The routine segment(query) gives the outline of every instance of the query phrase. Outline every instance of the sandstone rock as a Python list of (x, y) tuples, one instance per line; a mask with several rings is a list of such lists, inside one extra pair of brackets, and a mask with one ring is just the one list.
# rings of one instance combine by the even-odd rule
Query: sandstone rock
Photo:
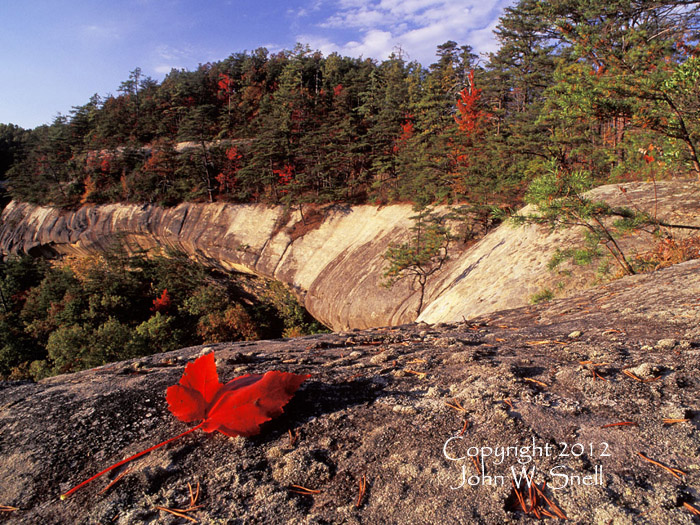
[[(412, 324), (354, 332), (352, 359), (348, 359), (347, 334), (324, 334), (310, 338), (215, 345), (220, 379), (273, 369), (312, 374), (278, 418), (264, 425), (263, 434), (247, 439), (197, 431), (132, 463), (127, 474), (105, 492), (101, 493), (120, 473), (105, 476), (61, 502), (58, 494), (115, 462), (189, 428), (168, 413), (164, 390), (179, 380), (185, 364), (213, 347), (188, 348), (33, 383), (0, 383), (0, 503), (20, 509), (1, 516), (6, 524), (63, 523), (184, 523), (155, 507), (188, 508), (189, 484), (201, 486), (200, 507), (188, 514), (202, 523), (473, 523), (489, 525), (531, 522), (519, 508), (511, 483), (515, 472), (536, 467), (536, 482), (548, 481), (545, 493), (573, 523), (692, 523), (693, 516), (677, 502), (700, 504), (695, 487), (700, 486), (700, 357), (697, 327), (700, 322), (700, 261), (692, 261), (652, 274), (626, 278), (567, 299), (495, 313), (462, 324), (425, 326)], [(642, 346), (664, 339), (689, 342), (671, 352), (655, 352), (652, 360)], [(632, 380), (621, 371), (648, 366), (650, 373), (664, 372), (660, 380), (644, 383)], [(487, 470), (472, 486), (466, 481), (477, 472), (468, 454), (471, 446), (480, 450)], [(518, 457), (511, 454), (498, 463), (493, 451), (499, 447), (531, 447)], [(681, 479), (640, 458), (639, 454), (688, 473)], [(373, 366), (378, 340), (396, 359)], [(565, 347), (559, 342), (575, 329), (587, 335)], [(595, 378), (582, 360), (609, 363), (596, 368), (605, 379)], [(624, 333), (619, 343), (608, 338), (610, 325)], [(635, 421), (637, 426), (600, 428), (621, 421)], [(619, 315), (622, 304), (635, 307), (635, 315)], [(297, 484), (319, 492), (305, 495), (293, 491)], [(444, 347), (433, 342), (454, 339), (464, 344)], [(685, 422), (663, 425), (663, 418), (690, 419)], [(602, 483), (589, 483), (601, 467)], [(364, 478), (367, 487), (361, 499), (359, 485)], [(668, 324), (665, 315), (683, 313)], [(585, 308), (590, 302), (610, 308)], [(426, 375), (406, 374), (406, 368)]]
[(672, 350), (678, 343), (675, 339), (669, 339), (663, 339), (657, 342), (654, 349), (662, 351)]
[[(301, 219), (298, 212), (287, 214), (283, 208), (260, 205), (198, 204), (186, 203), (167, 209), (149, 205), (117, 204), (84, 207), (72, 212), (11, 202), (0, 215), (0, 253), (64, 253), (87, 254), (101, 251), (120, 239), (133, 249), (176, 248), (206, 263), (225, 269), (256, 274), (286, 283), (313, 316), (335, 330), (396, 325), (415, 320), (419, 296), (409, 280), (400, 281), (390, 291), (380, 286), (386, 262), (382, 256), (390, 243), (405, 240), (411, 225), (412, 208), (407, 205), (378, 206), (329, 206), (325, 211), (324, 220), (301, 236), (294, 233)], [(560, 298), (579, 291), (595, 282), (595, 268), (566, 267), (559, 273), (547, 269), (553, 250), (566, 248), (581, 239), (577, 231), (551, 231), (544, 227), (531, 225), (515, 228), (505, 223), (472, 247), (455, 246), (447, 265), (428, 282), (424, 309), (417, 321), (429, 323), (454, 323), (499, 310), (527, 305), (532, 295), (545, 288), (556, 289)], [(700, 225), (695, 182), (666, 181), (655, 184), (627, 183), (622, 194), (619, 184), (594, 189), (593, 195), (614, 205), (623, 205), (654, 213), (670, 222)], [(626, 238), (620, 241), (625, 249), (648, 249), (653, 238)], [(629, 305), (620, 306), (630, 315)]]

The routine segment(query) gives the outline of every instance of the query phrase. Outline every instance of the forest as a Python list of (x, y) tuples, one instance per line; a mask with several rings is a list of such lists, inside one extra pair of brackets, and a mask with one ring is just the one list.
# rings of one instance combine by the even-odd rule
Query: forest
[(504, 11), (496, 30), (499, 49), (479, 58), (470, 47), (448, 40), (437, 48), (435, 63), (427, 66), (406, 59), (400, 49), (384, 61), (322, 54), (303, 45), (271, 55), (266, 49), (235, 53), (220, 62), (203, 64), (194, 71), (172, 70), (160, 84), (135, 68), (114, 95), (94, 97), (48, 125), (27, 131), (7, 123), (0, 128), (0, 168), (12, 198), (64, 207), (119, 201), (173, 205), (182, 201), (260, 202), (292, 205), (315, 202), (386, 203), (390, 202), (467, 203), (476, 210), (518, 205), (533, 178), (554, 166), (562, 173), (585, 170), (598, 183), (699, 174), (700, 98), (696, 85), (700, 76), (698, 1), (617, 0), (605, 3), (580, 0), (522, 0)]
[(28, 256), (11, 256), (0, 264), (0, 379), (36, 379), (102, 365), (107, 363), (195, 345), (232, 341), (280, 338), (327, 331), (325, 327), (313, 319), (281, 283), (244, 275), (215, 271), (192, 261), (182, 253), (129, 254), (119, 244), (102, 254), (89, 257), (68, 257), (54, 261)]
[[(554, 220), (563, 213), (553, 198), (572, 199), (596, 184), (700, 176), (700, 1), (613, 0), (605, 3), (583, 0), (521, 0), (504, 11), (496, 30), (498, 51), (478, 57), (470, 46), (448, 40), (437, 48), (435, 62), (428, 66), (409, 60), (400, 48), (384, 61), (322, 54), (304, 45), (273, 54), (262, 48), (233, 54), (220, 62), (201, 64), (195, 71), (173, 70), (159, 83), (135, 68), (114, 95), (96, 96), (46, 125), (28, 131), (12, 124), (0, 124), (0, 207), (10, 199), (65, 208), (113, 202), (148, 203), (172, 206), (184, 201), (274, 204), (299, 207), (324, 203), (375, 204), (411, 202), (419, 206), (453, 204), (483, 232), (506, 212), (529, 200), (548, 207)], [(217, 275), (177, 256), (149, 258), (125, 255), (115, 246), (115, 253), (87, 261), (47, 262), (26, 257), (5, 259), (0, 265), (0, 377), (38, 378), (189, 344), (310, 333), (324, 328), (310, 320), (289, 294), (274, 283), (251, 285), (234, 276)], [(433, 232), (433, 252), (406, 245), (389, 248), (389, 282), (412, 270), (427, 279), (424, 262), (446, 254), (444, 231), (419, 214), (418, 231)], [(612, 253), (626, 274), (635, 271), (622, 253)]]

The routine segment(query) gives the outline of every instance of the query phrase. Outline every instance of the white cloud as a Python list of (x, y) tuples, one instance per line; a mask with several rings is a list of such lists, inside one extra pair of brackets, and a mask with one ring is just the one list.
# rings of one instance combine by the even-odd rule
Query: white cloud
[[(515, 0), (333, 0), (337, 10), (318, 24), (319, 34), (308, 34), (297, 37), (299, 41), (306, 42), (325, 53), (333, 51), (352, 56), (362, 56), (383, 59), (390, 55), (397, 47), (401, 47), (413, 59), (428, 65), (434, 61), (437, 46), (451, 39), (462, 45), (470, 45), (478, 52), (485, 53), (495, 50), (496, 42), (492, 33), (504, 8)], [(328, 38), (329, 30), (350, 30), (355, 33), (344, 41), (334, 37), (335, 42)]]

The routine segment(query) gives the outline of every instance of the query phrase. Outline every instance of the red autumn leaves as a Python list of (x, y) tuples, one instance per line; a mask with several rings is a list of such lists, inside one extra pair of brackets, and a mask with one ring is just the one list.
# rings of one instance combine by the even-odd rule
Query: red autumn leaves
[(219, 431), (230, 436), (252, 436), (260, 433), (260, 425), (283, 413), (283, 406), (287, 404), (299, 387), (309, 376), (276, 371), (269, 371), (264, 374), (256, 374), (240, 376), (225, 384), (219, 382), (213, 352), (199, 358), (185, 367), (185, 371), (179, 383), (168, 388), (166, 397), (171, 413), (181, 421), (188, 422), (203, 420), (200, 427), (207, 432)]
[(202, 420), (199, 424), (176, 436), (112, 465), (61, 495), (61, 500), (95, 479), (112, 470), (201, 428), (207, 432), (219, 431), (229, 436), (252, 436), (260, 433), (260, 425), (283, 413), (283, 408), (290, 400), (298, 388), (311, 375), (299, 375), (285, 372), (269, 371), (264, 374), (251, 374), (240, 376), (225, 384), (219, 382), (213, 353), (209, 353), (186, 365), (185, 370), (178, 384), (168, 387), (166, 397), (171, 413), (181, 421), (189, 422)]

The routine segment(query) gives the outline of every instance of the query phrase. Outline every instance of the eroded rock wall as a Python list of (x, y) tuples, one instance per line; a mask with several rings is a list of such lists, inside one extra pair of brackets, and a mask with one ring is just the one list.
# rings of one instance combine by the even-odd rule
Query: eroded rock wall
[[(4, 254), (20, 252), (34, 253), (47, 252), (85, 254), (100, 252), (119, 239), (133, 249), (175, 248), (212, 265), (272, 278), (290, 285), (312, 316), (335, 330), (396, 325), (415, 320), (419, 296), (409, 280), (400, 281), (390, 291), (380, 286), (386, 263), (383, 256), (389, 243), (404, 240), (411, 230), (413, 210), (410, 205), (374, 206), (336, 206), (325, 210), (323, 221), (311, 228), (305, 226), (298, 211), (287, 213), (283, 208), (260, 205), (204, 204), (185, 203), (169, 209), (151, 205), (116, 204), (84, 207), (72, 212), (11, 202), (0, 217), (0, 252)], [(568, 262), (554, 272), (547, 266), (555, 250), (578, 245), (582, 232), (571, 230), (552, 231), (546, 227), (530, 225), (516, 227), (506, 223), (469, 248), (455, 244), (447, 265), (427, 283), (425, 306), (418, 320), (428, 322), (455, 322), (503, 309), (526, 305), (534, 294), (548, 288), (561, 298), (598, 282), (597, 266), (578, 267)], [(593, 191), (594, 196), (616, 206), (624, 206), (646, 212), (667, 222), (700, 225), (698, 186), (694, 181), (665, 181), (657, 184), (639, 183), (603, 186)], [(631, 253), (649, 248), (659, 240), (643, 234), (621, 239), (622, 246)], [(294, 232), (300, 228), (306, 230), (302, 236)]]
[(88, 255), (101, 252), (116, 242), (122, 242), (131, 250), (150, 250), (161, 247), (180, 250), (206, 263), (225, 269), (250, 273), (281, 281), (291, 286), (313, 316), (334, 329), (362, 328), (407, 322), (414, 319), (417, 299), (409, 283), (400, 283), (389, 292), (380, 286), (384, 263), (383, 254), (388, 244), (402, 239), (411, 224), (411, 206), (394, 206), (379, 208), (371, 206), (331, 208), (320, 225), (296, 238), (290, 236), (293, 226), (301, 224), (299, 213), (285, 213), (284, 208), (259, 205), (200, 204), (186, 203), (167, 209), (156, 206), (116, 204), (84, 207), (74, 211), (64, 211), (12, 201), (3, 212), (0, 227), (0, 250), (4, 253), (50, 253)]

